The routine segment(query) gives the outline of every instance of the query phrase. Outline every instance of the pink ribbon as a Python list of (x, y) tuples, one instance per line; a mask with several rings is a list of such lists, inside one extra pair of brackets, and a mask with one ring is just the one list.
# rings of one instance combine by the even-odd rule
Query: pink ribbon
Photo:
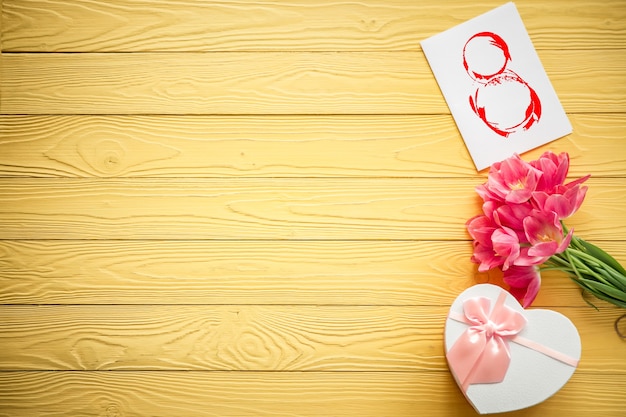
[(504, 305), (506, 294), (503, 290), (499, 296), (490, 314), (491, 301), (484, 297), (471, 298), (465, 301), (463, 305), (465, 318), (470, 326), (457, 340), (447, 354), (448, 361), (463, 391), (467, 391), (468, 385), (476, 383), (493, 383), (502, 381), (508, 369), (510, 361), (510, 354), (507, 339), (513, 337), (523, 329), (526, 323), (525, 317), (521, 314)]
[(449, 318), (471, 325), (457, 340), (446, 355), (450, 367), (462, 390), (466, 392), (470, 384), (483, 383), (495, 383), (500, 382), (504, 379), (510, 363), (509, 340), (539, 352), (572, 366), (577, 366), (578, 360), (555, 350), (516, 335), (525, 327), (527, 320), (523, 315), (505, 305), (507, 293), (503, 290), (498, 297), (494, 306), (490, 311), (491, 303), (490, 299), (483, 297), (470, 298), (463, 303), (464, 315), (458, 315), (451, 311)]

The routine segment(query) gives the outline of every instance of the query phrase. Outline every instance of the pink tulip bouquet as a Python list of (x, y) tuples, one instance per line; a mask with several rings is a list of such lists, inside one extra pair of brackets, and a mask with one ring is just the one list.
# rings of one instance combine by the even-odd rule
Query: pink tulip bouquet
[(489, 172), (487, 182), (475, 188), (483, 201), (483, 214), (471, 218), (466, 225), (473, 240), (474, 252), (471, 260), (479, 265), (478, 270), (484, 272), (497, 267), (503, 271), (503, 279), (510, 287), (510, 291), (526, 308), (533, 302), (539, 290), (541, 282), (540, 272), (544, 270), (559, 270), (567, 273), (574, 282), (597, 297), (626, 309), (626, 271), (616, 260), (601, 249), (575, 236), (573, 230), (566, 227), (563, 220), (575, 213), (580, 208), (588, 188), (582, 184), (588, 179), (589, 175), (564, 184), (569, 168), (569, 157), (567, 153), (555, 154), (547, 151), (537, 160), (527, 163), (517, 155), (492, 165)]

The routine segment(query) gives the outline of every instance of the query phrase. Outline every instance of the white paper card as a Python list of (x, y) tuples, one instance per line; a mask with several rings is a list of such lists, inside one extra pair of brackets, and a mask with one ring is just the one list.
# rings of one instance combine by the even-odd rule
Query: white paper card
[(476, 167), (479, 171), (516, 153), (520, 154), (571, 133), (572, 127), (544, 70), (517, 10), (512, 2), (502, 6), (421, 42), (422, 48)]

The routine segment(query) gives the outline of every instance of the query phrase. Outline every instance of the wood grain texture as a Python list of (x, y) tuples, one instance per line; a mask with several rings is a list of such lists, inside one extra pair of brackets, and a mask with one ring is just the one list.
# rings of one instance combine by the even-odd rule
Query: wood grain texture
[[(129, 416), (150, 415), (166, 417), (177, 417), (183, 415), (215, 417), (298, 416), (348, 416), (377, 417), (384, 416), (413, 417), (427, 410), (431, 417), (467, 417), (477, 415), (455, 385), (450, 374), (446, 372), (385, 372), (291, 373), (169, 372), (14, 372), (0, 373), (0, 415), (20, 417), (63, 415), (106, 416)], [(570, 381), (558, 394), (535, 407), (505, 415), (514, 417), (566, 415), (574, 417), (589, 417), (587, 406), (592, 403), (596, 415), (606, 417), (621, 417), (623, 410), (623, 375), (575, 373)]]
[[(503, 3), (499, 0), (429, 2), (402, 0), (316, 1), (0, 0), (0, 416), (210, 416), (467, 417), (476, 415), (455, 384), (443, 357), (442, 332), (448, 306), (461, 291), (477, 282), (502, 283), (498, 273), (476, 273), (465, 221), (481, 211), (474, 187), (485, 180), (485, 173), (476, 173), (418, 42)], [(548, 149), (572, 155), (571, 178), (592, 173), (585, 205), (567, 224), (580, 234), (626, 262), (626, 4), (621, 0), (516, 0), (516, 4), (549, 77), (574, 127), (574, 133), (524, 155), (530, 160)], [(506, 416), (622, 417), (626, 408), (625, 343), (614, 334), (613, 321), (624, 312), (598, 301), (599, 312), (586, 305), (574, 283), (556, 272), (544, 273), (535, 307), (555, 309), (570, 317), (581, 333), (583, 353), (579, 368), (561, 391), (542, 404)]]
[[(4, 348), (0, 356), (0, 370), (187, 370), (191, 369), (233, 371), (402, 371), (447, 370), (442, 333), (449, 306), (257, 306), (171, 306), (153, 305), (125, 306), (0, 306), (0, 342)], [(578, 308), (562, 307), (556, 309), (578, 326), (584, 351), (577, 372), (621, 373), (626, 376), (626, 363), (612, 355), (624, 342), (611, 331), (614, 320), (622, 313), (616, 308), (600, 313), (587, 306)]]
[[(498, 282), (497, 274), (477, 273), (477, 266), (470, 262), (471, 243), (462, 241), (129, 241), (0, 241), (0, 304), (167, 304), (344, 305), (448, 305), (466, 288), (475, 283)], [(578, 287), (564, 275), (557, 272), (545, 272), (535, 306), (585, 306)], [(594, 242), (626, 264), (626, 249), (622, 241)]]
[[(419, 41), (501, 5), (499, 0), (474, 2), (470, 5), (462, 0), (448, 1), (442, 4), (401, 0), (365, 0), (354, 2), (325, 0), (305, 3), (261, 1), (208, 2), (199, 0), (178, 2), (174, 8), (169, 1), (127, 0), (121, 1), (5, 0), (3, 41), (7, 51), (31, 51), (36, 52), (67, 51), (83, 52), (104, 51), (170, 51), (343, 50), (419, 50)], [(537, 0), (520, 0), (516, 4), (535, 45), (538, 49), (591, 49), (625, 47), (626, 9), (621, 1), (560, 0), (548, 2)]]
[(442, 113), (447, 112), (444, 101), (423, 56), (412, 53), (260, 53), (235, 53), (84, 54), (19, 54), (4, 56), (2, 112), (10, 114), (72, 113), (87, 114), (303, 114), (403, 113), (417, 110), (420, 103)]
[[(258, 177), (346, 177), (350, 176), (419, 177), (444, 177), (475, 176), (476, 172), (451, 115), (325, 116), (12, 116), (0, 116), (0, 176), (13, 177)], [(545, 150), (568, 150), (571, 160), (570, 175), (580, 177), (589, 173), (595, 176), (626, 176), (626, 165), (620, 155), (626, 155), (626, 143), (623, 139), (626, 123), (624, 113), (612, 114), (571, 114), (574, 133), (523, 155), (526, 160), (536, 159)]]
[[(381, 239), (464, 240), (468, 238), (465, 226), (466, 220), (480, 213), (480, 200), (473, 188), (483, 182), (471, 179), (385, 179), (373, 178), (351, 179), (260, 179), (238, 178), (227, 182), (216, 179), (133, 179), (72, 179), (0, 179), (0, 239), (168, 239), (174, 237), (178, 239)], [(620, 240), (626, 232), (626, 184), (620, 178), (594, 178), (588, 181), (589, 190), (586, 203), (567, 223), (588, 239)]]
[[(87, 54), (4, 54), (3, 58), (0, 112), (8, 114), (450, 114), (423, 54), (411, 52), (356, 52), (336, 53), (288, 52), (234, 53), (147, 53), (137, 54), (115, 53)], [(626, 108), (626, 55), (617, 50), (552, 50), (540, 52), (540, 57), (566, 111), (572, 113), (624, 112)]]

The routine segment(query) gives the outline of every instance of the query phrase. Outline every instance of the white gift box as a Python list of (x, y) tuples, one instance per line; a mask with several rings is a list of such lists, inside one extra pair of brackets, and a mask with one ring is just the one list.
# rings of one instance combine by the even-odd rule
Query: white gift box
[(573, 374), (581, 355), (581, 342), (577, 329), (568, 318), (555, 311), (538, 309), (524, 310), (511, 294), (496, 285), (480, 284), (469, 288), (459, 295), (452, 305), (445, 326), (445, 350), (450, 370), (466, 398), (480, 414), (498, 413), (526, 408), (544, 401), (561, 389)]

